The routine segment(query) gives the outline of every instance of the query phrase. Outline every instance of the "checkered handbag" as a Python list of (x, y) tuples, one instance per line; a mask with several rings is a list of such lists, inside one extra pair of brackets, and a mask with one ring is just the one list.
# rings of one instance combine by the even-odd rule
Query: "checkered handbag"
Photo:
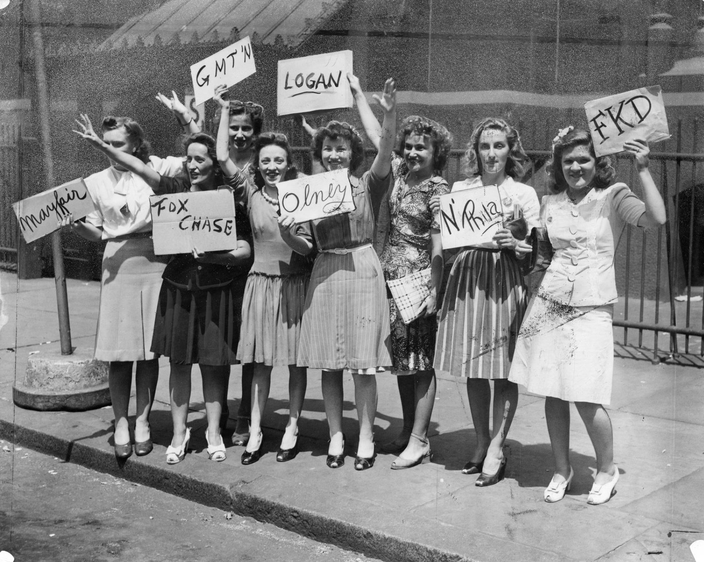
[(431, 269), (427, 268), (413, 273), (398, 279), (386, 281), (396, 304), (398, 310), (405, 324), (408, 324), (419, 317), (421, 314), (420, 310), (430, 293), (429, 287), (431, 276)]

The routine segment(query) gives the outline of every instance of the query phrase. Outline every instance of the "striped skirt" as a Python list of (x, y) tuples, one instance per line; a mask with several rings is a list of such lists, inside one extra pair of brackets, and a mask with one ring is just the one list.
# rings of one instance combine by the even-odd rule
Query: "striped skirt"
[(507, 379), (518, 333), (526, 307), (526, 287), (516, 259), (513, 253), (469, 248), (458, 255), (451, 270), (438, 320), (438, 328), (434, 364), (435, 369), (463, 377), (487, 379)]
[(316, 259), (312, 274), (303, 317), (298, 359), (298, 365), (330, 370), (351, 369), (373, 369), (379, 366), (391, 366), (390, 345), (390, 324), (385, 282), (378, 257), (372, 246), (345, 254), (321, 253)]

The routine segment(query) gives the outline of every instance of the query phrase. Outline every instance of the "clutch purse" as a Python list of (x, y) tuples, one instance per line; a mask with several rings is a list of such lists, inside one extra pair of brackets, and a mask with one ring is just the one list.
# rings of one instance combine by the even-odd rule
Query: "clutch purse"
[(408, 324), (418, 318), (421, 314), (421, 308), (430, 293), (429, 285), (431, 277), (431, 269), (427, 268), (410, 274), (398, 279), (386, 281), (389, 289), (404, 323)]

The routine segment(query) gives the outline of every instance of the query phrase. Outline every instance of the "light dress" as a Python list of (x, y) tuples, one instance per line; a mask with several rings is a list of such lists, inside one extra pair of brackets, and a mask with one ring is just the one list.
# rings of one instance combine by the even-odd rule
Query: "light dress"
[(575, 205), (564, 192), (544, 197), (541, 212), (541, 222), (547, 229), (554, 255), (536, 294), (531, 301), (521, 327), (509, 379), (526, 387), (529, 392), (566, 400), (608, 405), (611, 397), (613, 370), (613, 334), (612, 325), (613, 305), (617, 299), (614, 266), (615, 250), (627, 224), (636, 225), (645, 211), (645, 205), (621, 182), (604, 189), (593, 189)]

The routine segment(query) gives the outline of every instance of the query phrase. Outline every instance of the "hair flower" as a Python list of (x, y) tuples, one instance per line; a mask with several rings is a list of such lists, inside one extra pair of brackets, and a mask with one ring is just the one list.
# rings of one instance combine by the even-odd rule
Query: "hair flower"
[(552, 146), (554, 150), (555, 145), (559, 143), (565, 135), (566, 135), (574, 129), (574, 128), (571, 124), (567, 127), (559, 130), (557, 135), (556, 136), (552, 141)]

